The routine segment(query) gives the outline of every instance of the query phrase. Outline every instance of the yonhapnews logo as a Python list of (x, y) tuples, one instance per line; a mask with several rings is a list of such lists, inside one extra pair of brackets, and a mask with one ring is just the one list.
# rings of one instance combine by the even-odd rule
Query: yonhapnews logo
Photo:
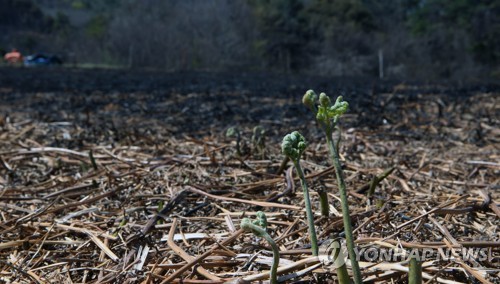
[[(441, 261), (439, 260), (451, 261), (459, 258), (464, 261), (468, 261), (474, 265), (480, 262), (487, 261), (491, 262), (493, 259), (490, 248), (467, 248), (463, 247), (459, 248), (409, 248), (395, 247), (391, 248), (370, 246), (354, 247), (357, 261), (378, 262), (408, 262), (411, 258), (415, 258), (419, 261)], [(345, 264), (349, 261), (345, 240), (341, 238), (336, 239), (330, 239), (323, 242), (319, 248), (319, 260), (323, 263), (325, 267), (335, 269)]]

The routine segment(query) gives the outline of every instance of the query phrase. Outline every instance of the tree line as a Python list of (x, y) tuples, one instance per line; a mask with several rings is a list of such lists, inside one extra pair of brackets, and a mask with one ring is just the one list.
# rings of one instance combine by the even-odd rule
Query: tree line
[(73, 57), (75, 61), (112, 64), (133, 68), (152, 68), (164, 70), (246, 70), (250, 71), (269, 70), (280, 72), (312, 74), (326, 76), (381, 76), (428, 79), (437, 78), (479, 78), (500, 76), (500, 1), (496, 0), (383, 0), (379, 1), (357, 0), (155, 0), (104, 0), (56, 1), (4, 0), (0, 12), (0, 48), (6, 50), (11, 46), (31, 51), (40, 49)]

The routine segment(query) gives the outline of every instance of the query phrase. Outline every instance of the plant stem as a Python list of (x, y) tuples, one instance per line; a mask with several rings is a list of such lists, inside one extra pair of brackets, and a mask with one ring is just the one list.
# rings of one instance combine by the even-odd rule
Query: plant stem
[(277, 175), (281, 175), (283, 172), (286, 166), (290, 160), (290, 159), (288, 156), (284, 156), (284, 157), (281, 163), (279, 168), (276, 173)]
[(277, 271), (279, 264), (279, 256), (280, 256), (278, 247), (276, 243), (275, 242), (266, 231), (265, 229), (249, 222), (241, 225), (242, 229), (246, 231), (251, 231), (256, 235), (264, 238), (271, 245), (273, 252), (273, 262), (271, 267), (270, 276), (270, 280), (271, 284), (276, 284), (278, 283), (277, 278)]
[(93, 151), (91, 149), (89, 152), (89, 157), (94, 170), (97, 171), (98, 169), (98, 168), (97, 164), (93, 155)]
[(299, 160), (293, 161), (293, 162), (300, 180), (303, 191), (305, 203), (307, 220), (308, 221), (309, 233), (311, 244), (311, 248), (313, 256), (318, 256), (318, 249), (317, 238), (315, 229), (314, 224), (314, 217), (312, 212), (312, 208), (307, 185), (304, 174), (300, 165)]
[(409, 268), (408, 283), (411, 284), (421, 284), (422, 282), (422, 269), (421, 262), (418, 261), (417, 258), (413, 257), (410, 259)]
[(373, 178), (370, 183), (367, 195), (369, 197), (373, 196), (375, 189), (380, 183), (382, 181), (388, 176), (395, 170), (395, 167), (391, 167), (391, 168), (386, 169), (383, 173), (377, 176), (373, 177)]
[(337, 244), (338, 248), (334, 252), (334, 260), (339, 262), (337, 266), (339, 267), (336, 270), (338, 279), (340, 284), (349, 284), (351, 283), (350, 279), (345, 262), (343, 261), (344, 257), (342, 252), (341, 243), (336, 239), (332, 241)]
[(340, 158), (333, 141), (330, 129), (326, 129), (328, 147), (333, 161), (334, 166), (339, 189), (342, 210), (343, 220), (347, 246), (355, 283), (360, 284), (362, 283), (362, 278), (359, 266), (354, 249), (354, 240), (353, 238), (351, 221), (345, 183), (343, 177), (343, 172), (340, 163)]
[(325, 217), (328, 217), (329, 215), (329, 209), (328, 196), (326, 191), (322, 189), (319, 189), (318, 192), (320, 203), (320, 207), (321, 215)]

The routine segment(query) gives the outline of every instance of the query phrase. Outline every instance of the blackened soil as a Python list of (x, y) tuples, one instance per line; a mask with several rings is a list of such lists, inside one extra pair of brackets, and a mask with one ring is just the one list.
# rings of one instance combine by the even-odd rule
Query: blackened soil
[[(68, 121), (89, 131), (99, 132), (108, 131), (114, 141), (135, 135), (145, 136), (166, 135), (189, 135), (198, 136), (219, 134), (231, 126), (250, 129), (257, 125), (265, 126), (270, 136), (280, 137), (292, 128), (309, 131), (307, 122), (314, 118), (300, 102), (305, 90), (313, 89), (319, 92), (323, 91), (332, 97), (342, 95), (350, 104), (350, 113), (345, 120), (345, 127), (358, 126), (377, 128), (387, 123), (395, 124), (403, 118), (402, 108), (414, 105), (410, 117), (417, 124), (433, 123), (438, 119), (445, 119), (468, 105), (477, 93), (497, 95), (500, 85), (445, 83), (435, 84), (407, 83), (400, 81), (382, 81), (371, 78), (323, 78), (269, 74), (186, 72), (171, 73), (146, 71), (74, 69), (66, 68), (14, 68), (2, 67), (0, 71), (0, 113), (3, 118), (18, 115), (48, 122)], [(423, 135), (407, 129), (408, 135)]]

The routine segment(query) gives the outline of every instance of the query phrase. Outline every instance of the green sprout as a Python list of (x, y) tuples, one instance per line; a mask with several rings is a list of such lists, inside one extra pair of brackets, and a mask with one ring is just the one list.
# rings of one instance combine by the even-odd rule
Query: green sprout
[(336, 127), (339, 118), (348, 110), (349, 104), (343, 100), (342, 96), (338, 97), (332, 106), (331, 100), (325, 93), (321, 93), (318, 100), (319, 103), (316, 109), (313, 100), (318, 97), (312, 89), (306, 92), (303, 98), (303, 102), (315, 115), (318, 122), (325, 132), (328, 147), (333, 163), (338, 184), (341, 202), (344, 227), (349, 257), (351, 261), (355, 284), (362, 283), (362, 278), (358, 262), (356, 260), (356, 255), (354, 249), (354, 242), (351, 223), (347, 196), (346, 187), (343, 175), (343, 171), (340, 164), (339, 149), (340, 134), (338, 139), (335, 143), (332, 137), (333, 131)]
[(245, 218), (241, 220), (240, 226), (243, 230), (247, 232), (251, 232), (257, 236), (265, 239), (271, 245), (273, 252), (273, 262), (271, 267), (270, 276), (270, 280), (271, 284), (278, 284), (277, 277), (277, 269), (279, 265), (279, 251), (278, 247), (275, 242), (266, 231), (267, 227), (267, 218), (263, 212), (260, 211), (256, 213), (257, 219), (252, 222), (249, 218)]
[[(318, 95), (312, 90), (308, 90), (303, 97), (303, 104), (307, 106), (316, 116), (317, 121), (320, 123), (321, 127), (328, 131), (331, 137), (332, 130), (339, 116), (346, 112), (348, 108), (348, 103), (343, 101), (341, 96), (337, 98), (337, 99), (334, 105), (331, 105), (331, 100), (325, 93), (321, 93), (318, 98)], [(329, 206), (328, 197), (327, 193), (323, 191), (319, 191), (320, 207), (321, 212), (322, 216), (329, 217)], [(330, 118), (333, 118), (333, 122), (332, 122)], [(315, 105), (319, 102), (318, 106)]]
[(123, 217), (118, 226), (118, 228), (114, 228), (113, 231), (112, 235), (116, 237), (118, 236), (120, 231), (125, 227), (128, 221), (128, 219), (124, 211), (124, 213)]
[(374, 176), (371, 180), (370, 184), (369, 185), (367, 196), (369, 198), (373, 196), (375, 192), (375, 189), (380, 183), (382, 181), (392, 173), (395, 169), (395, 167), (391, 167), (391, 168), (386, 169), (383, 173), (377, 176)]
[(300, 160), (300, 158), (302, 154), (305, 150), (307, 146), (305, 139), (298, 131), (295, 131), (291, 133), (286, 135), (283, 140), (281, 145), (282, 149), (282, 153), (289, 157), (293, 162)]
[(317, 99), (317, 97), (316, 93), (312, 90), (308, 90), (304, 96), (302, 101), (304, 105), (306, 105), (313, 113), (317, 113), (316, 103)]
[(241, 137), (239, 129), (235, 127), (230, 127), (226, 132), (226, 137), (235, 137), (236, 139), (236, 148), (238, 156), (242, 157), (241, 146), (240, 148)]
[(318, 247), (316, 233), (314, 225), (314, 219), (312, 211), (312, 208), (307, 185), (303, 171), (300, 165), (300, 158), (307, 146), (305, 139), (298, 131), (295, 131), (290, 134), (286, 135), (283, 139), (282, 146), (282, 153), (288, 157), (293, 163), (300, 179), (301, 184), (303, 191), (306, 209), (307, 218), (311, 243), (312, 254), (315, 256), (318, 256)]
[(255, 154), (256, 155), (260, 156), (261, 159), (265, 159), (265, 143), (266, 133), (265, 129), (261, 126), (255, 126), (253, 130), (252, 140), (253, 150)]

